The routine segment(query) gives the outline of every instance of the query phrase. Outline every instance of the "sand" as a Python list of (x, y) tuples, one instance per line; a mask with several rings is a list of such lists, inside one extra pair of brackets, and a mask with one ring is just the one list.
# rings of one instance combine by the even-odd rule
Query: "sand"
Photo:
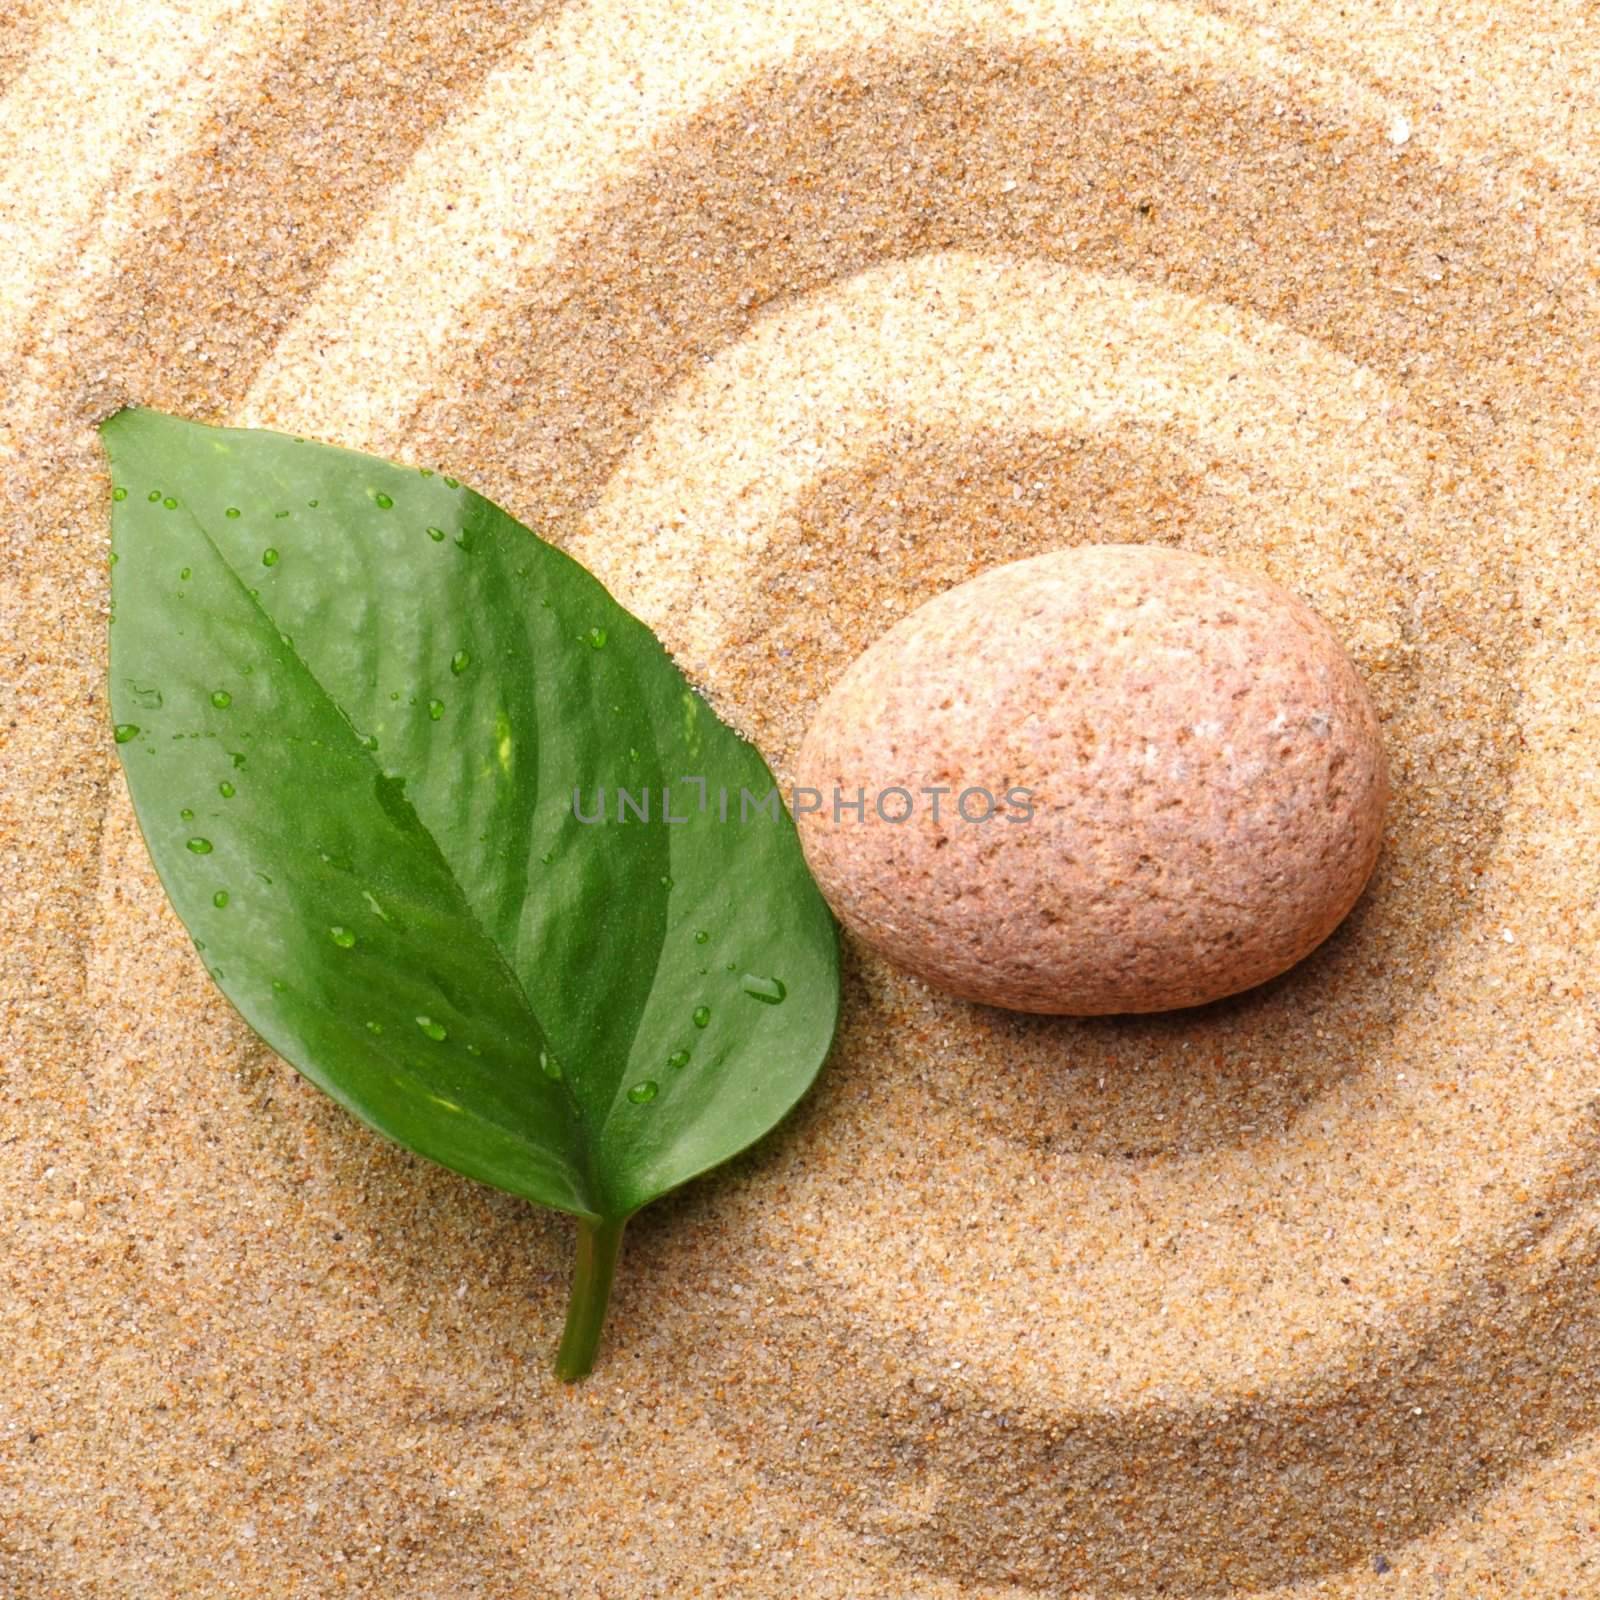
[[(1600, 1594), (1600, 1090), (1594, 952), (1600, 932), (1600, 275), (1600, 40), (1588, 7), (1098, 3), (409, 0), (67, 0), (10, 7), (0, 29), (0, 529), (0, 962), (5, 1300), (0, 1305), (0, 1594), (8, 1600), (297, 1595), (642, 1597), (1575, 1596)], [(1316, 606), (1348, 644), (1383, 716), (1396, 793), (1378, 873), (1354, 915), (1311, 960), (1259, 991), (1194, 1013), (1088, 1023), (1031, 1019), (955, 1003), (852, 948), (839, 1047), (801, 1112), (757, 1149), (635, 1219), (597, 1373), (565, 1390), (547, 1372), (563, 1311), (571, 1225), (409, 1157), (357, 1124), (256, 1043), (207, 978), (139, 844), (104, 713), (107, 480), (92, 425), (128, 400), (214, 420), (278, 426), (451, 469), (588, 562), (785, 776), (811, 707), (863, 645), (929, 595), (1002, 560), (1084, 540), (1155, 539), (1253, 565)]]

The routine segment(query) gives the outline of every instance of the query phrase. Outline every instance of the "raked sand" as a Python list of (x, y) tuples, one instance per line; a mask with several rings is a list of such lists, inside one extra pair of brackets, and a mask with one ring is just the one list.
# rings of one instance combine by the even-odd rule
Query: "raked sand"
[[(966, 1596), (1589, 1597), (1600, 1594), (1600, 633), (1600, 34), (1590, 7), (1031, 0), (361, 0), (27, 0), (0, 21), (0, 1015), (0, 1385), (0, 1595), (6, 1600), (170, 1600), (174, 1595), (962, 1600)], [(129, 400), (216, 421), (275, 426), (450, 469), (577, 554), (658, 630), (685, 669), (785, 777), (811, 708), (861, 648), (925, 598), (998, 562), (1080, 541), (1159, 540), (1252, 566), (1312, 603), (1346, 641), (1382, 714), (1396, 791), (1376, 878), (1347, 924), (1308, 962), (1257, 992), (1194, 1012), (1074, 1023), (961, 1005), (852, 948), (839, 1046), (804, 1108), (761, 1147), (635, 1219), (597, 1373), (573, 1389), (550, 1378), (572, 1242), (568, 1223), (413, 1159), (360, 1126), (259, 1045), (213, 987), (155, 880), (132, 819), (104, 713), (108, 483), (93, 424)]]

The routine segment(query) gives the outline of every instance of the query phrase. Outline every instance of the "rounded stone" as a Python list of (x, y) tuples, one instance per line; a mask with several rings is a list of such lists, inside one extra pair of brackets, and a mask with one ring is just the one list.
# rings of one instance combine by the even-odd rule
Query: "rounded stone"
[(1292, 966), (1324, 940), (1357, 901), (1378, 856), (1389, 780), (1377, 717), (1354, 666), (1324, 621), (1276, 582), (1209, 558), (1150, 544), (1074, 547), (996, 568), (927, 602), (858, 657), (820, 708), (796, 757), (794, 805), (805, 857), (843, 925), (887, 958), (960, 997), (1023, 1011), (1081, 1015), (1151, 1011), (1201, 1004), (1259, 984)]

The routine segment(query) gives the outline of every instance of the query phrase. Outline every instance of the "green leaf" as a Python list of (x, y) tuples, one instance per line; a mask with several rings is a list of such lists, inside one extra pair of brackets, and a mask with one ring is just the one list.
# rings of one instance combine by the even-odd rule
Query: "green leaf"
[(575, 562), (453, 479), (273, 432), (215, 428), (135, 408), (101, 426), (114, 471), (110, 715), (139, 823), (164, 886), (223, 992), (274, 1050), (375, 1129), (447, 1167), (580, 1218), (579, 1262), (559, 1370), (574, 1377), (592, 1360), (623, 1221), (642, 1205), (745, 1148), (785, 1115), (811, 1083), (831, 1043), (838, 1008), (837, 929), (804, 864), (787, 810), (754, 805), (776, 791), (760, 754), (718, 720), (648, 631)]

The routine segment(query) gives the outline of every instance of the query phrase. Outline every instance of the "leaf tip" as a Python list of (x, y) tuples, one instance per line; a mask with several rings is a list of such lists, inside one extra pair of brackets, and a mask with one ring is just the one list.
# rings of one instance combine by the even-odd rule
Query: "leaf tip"
[(97, 430), (103, 440), (113, 439), (124, 433), (133, 421), (143, 414), (148, 412), (148, 408), (131, 404), (121, 406), (100, 420), (97, 425)]
[(137, 405), (124, 405), (97, 423), (97, 431), (102, 445), (112, 459), (128, 458), (138, 450), (141, 442), (147, 440), (153, 425), (169, 419), (163, 413), (148, 407)]

